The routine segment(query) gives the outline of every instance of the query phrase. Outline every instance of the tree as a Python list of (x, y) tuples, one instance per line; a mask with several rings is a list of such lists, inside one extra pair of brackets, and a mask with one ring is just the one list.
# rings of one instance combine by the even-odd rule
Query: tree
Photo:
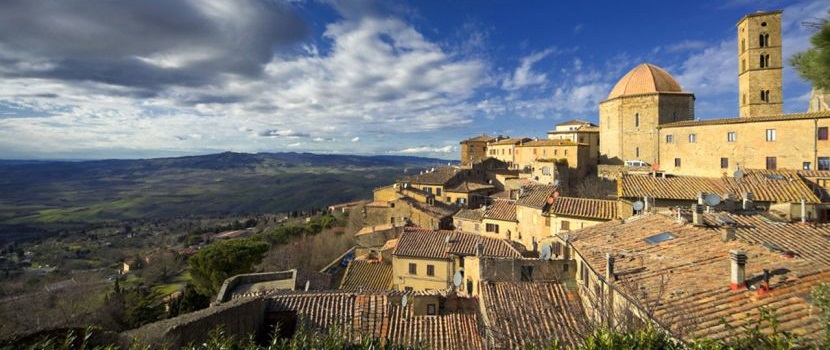
[(816, 89), (830, 90), (830, 21), (824, 19), (820, 24), (819, 32), (814, 35), (811, 39), (813, 47), (805, 51), (794, 54), (790, 60), (790, 64), (797, 70), (802, 78), (811, 82)]
[(207, 246), (189, 259), (189, 265), (194, 287), (198, 293), (207, 296), (215, 295), (224, 280), (234, 275), (252, 272), (255, 265), (260, 263), (265, 253), (268, 249), (268, 243), (246, 239), (240, 239), (221, 242)]

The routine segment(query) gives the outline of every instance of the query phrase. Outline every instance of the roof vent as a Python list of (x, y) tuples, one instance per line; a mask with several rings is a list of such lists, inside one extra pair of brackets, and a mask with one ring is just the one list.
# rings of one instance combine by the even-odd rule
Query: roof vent
[(747, 260), (747, 256), (745, 252), (741, 250), (730, 250), (729, 254), (730, 258), (731, 273), (730, 280), (731, 283), (730, 288), (733, 290), (737, 290), (745, 287), (745, 267)]
[(704, 226), (704, 206), (701, 204), (695, 204), (693, 205), (692, 206), (692, 222), (694, 226)]

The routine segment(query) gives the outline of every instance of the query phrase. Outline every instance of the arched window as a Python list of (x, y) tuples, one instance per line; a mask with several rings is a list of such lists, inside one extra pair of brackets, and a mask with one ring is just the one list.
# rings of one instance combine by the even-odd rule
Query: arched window
[(741, 52), (745, 52), (745, 39), (742, 39), (741, 42)]
[(635, 113), (635, 127), (639, 127), (639, 114), (637, 113)]
[(744, 104), (744, 106), (747, 102), (746, 103), (747, 97), (746, 93), (744, 93), (742, 97), (743, 97), (742, 100), (742, 104)]
[(746, 71), (746, 59), (744, 59), (742, 60), (741, 71), (744, 72)]
[(760, 57), (760, 68), (765, 68), (769, 67), (769, 55), (767, 54), (761, 54)]
[(765, 32), (764, 37), (764, 47), (768, 47), (769, 45), (769, 34), (766, 34)]

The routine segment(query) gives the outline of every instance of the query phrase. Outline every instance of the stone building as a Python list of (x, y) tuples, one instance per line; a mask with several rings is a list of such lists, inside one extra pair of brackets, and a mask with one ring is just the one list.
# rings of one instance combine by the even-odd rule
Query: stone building
[(582, 143), (589, 145), (589, 155), (596, 164), (600, 154), (599, 147), (599, 134), (600, 130), (598, 126), (590, 122), (582, 120), (572, 120), (560, 123), (555, 125), (555, 129), (547, 132), (548, 139), (565, 139), (570, 140), (576, 143)]
[(509, 169), (517, 169), (515, 154), (515, 148), (520, 144), (533, 140), (525, 137), (519, 137), (517, 138), (509, 138), (489, 143), (487, 149), (488, 156), (499, 160), (507, 164)]
[(782, 69), (781, 10), (770, 12), (760, 12), (744, 16), (738, 23), (739, 59), (739, 95), (740, 117), (753, 117), (775, 115), (781, 115), (783, 110), (782, 77)]
[(487, 143), (499, 141), (506, 137), (501, 136), (480, 135), (460, 142), (461, 146), (461, 166), (470, 166), (488, 157), (487, 152)]
[[(518, 169), (526, 171), (533, 171), (536, 160), (548, 160), (563, 161), (567, 164), (571, 177), (579, 177), (584, 176), (595, 168), (596, 160), (591, 158), (588, 144), (574, 142), (566, 139), (544, 139), (528, 141), (514, 147), (514, 164)], [(550, 174), (555, 170), (549, 166), (547, 174)]]
[(601, 163), (622, 165), (627, 160), (640, 160), (649, 163), (657, 163), (658, 126), (672, 122), (694, 119), (694, 94), (684, 91), (674, 78), (662, 68), (646, 63), (634, 68), (619, 80), (606, 99), (599, 104), (600, 124), (600, 141)]

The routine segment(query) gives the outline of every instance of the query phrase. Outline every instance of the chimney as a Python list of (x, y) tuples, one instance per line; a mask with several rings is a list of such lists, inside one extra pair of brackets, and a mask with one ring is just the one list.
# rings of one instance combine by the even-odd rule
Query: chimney
[(749, 211), (754, 210), (754, 206), (753, 199), (754, 201), (754, 196), (752, 192), (748, 192), (743, 195), (743, 205), (742, 209), (745, 211)]
[(701, 204), (696, 204), (692, 205), (692, 222), (694, 226), (704, 226), (704, 214), (703, 216), (704, 210), (704, 206)]
[(734, 227), (728, 226), (726, 226), (721, 228), (721, 233), (722, 233), (721, 237), (723, 242), (727, 242), (732, 241), (736, 239), (736, 231)]
[(730, 288), (733, 290), (737, 290), (745, 287), (745, 266), (747, 261), (747, 257), (745, 252), (741, 250), (730, 250), (731, 282)]
[(478, 243), (476, 246), (476, 256), (480, 259), (483, 255), (484, 244), (482, 243)]
[(615, 258), (609, 253), (607, 253), (606, 256), (606, 282), (610, 283), (611, 282), (615, 280), (614, 267)]
[(807, 217), (806, 200), (803, 196), (801, 199), (801, 222), (802, 224), (806, 224), (807, 222)]
[(645, 196), (644, 199), (644, 208), (643, 212), (649, 212), (650, 208), (650, 198), (647, 196)]
[(704, 195), (706, 195), (702, 192), (699, 192), (698, 195), (697, 204), (702, 206), (703, 204), (704, 206)]

